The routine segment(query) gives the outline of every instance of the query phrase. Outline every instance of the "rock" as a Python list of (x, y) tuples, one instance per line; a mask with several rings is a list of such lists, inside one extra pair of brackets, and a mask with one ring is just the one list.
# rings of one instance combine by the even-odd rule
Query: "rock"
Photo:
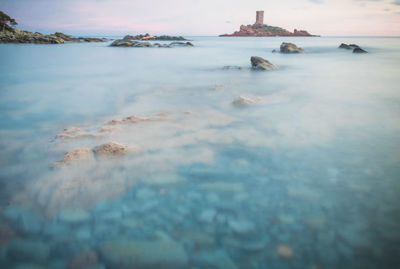
[(228, 222), (229, 227), (236, 233), (240, 235), (248, 234), (254, 232), (255, 230), (255, 225), (251, 222), (247, 220), (243, 219), (235, 220), (230, 219)]
[(41, 232), (43, 223), (43, 219), (38, 215), (30, 210), (26, 208), (16, 206), (12, 206), (5, 209), (3, 213), (4, 217), (14, 225), (18, 230), (20, 232), (24, 234), (36, 234)]
[(216, 215), (216, 210), (214, 209), (209, 209), (205, 210), (200, 214), (199, 219), (202, 222), (208, 223), (212, 223)]
[(79, 164), (83, 162), (94, 161), (94, 156), (92, 150), (88, 148), (80, 148), (66, 153), (62, 159), (55, 164), (55, 167), (66, 166), (75, 164)]
[(89, 213), (86, 211), (82, 209), (65, 209), (60, 212), (58, 219), (62, 222), (66, 222), (72, 224), (83, 223), (89, 221), (91, 217)]
[(272, 70), (276, 69), (276, 67), (268, 61), (260, 57), (254, 56), (252, 56), (251, 59), (252, 68), (256, 70)]
[(62, 44), (66, 42), (103, 42), (107, 39), (95, 38), (84, 38), (82, 37), (78, 38), (74, 38), (68, 35), (58, 32), (54, 34), (49, 35), (45, 35), (36, 32), (34, 33), (27, 31), (17, 29), (13, 29), (13, 31), (0, 31), (0, 43), (25, 43), (48, 44)]
[(22, 261), (40, 263), (45, 263), (48, 258), (50, 253), (50, 249), (48, 245), (42, 242), (38, 241), (32, 241), (28, 240), (16, 239), (9, 244), (6, 251), (6, 255), (8, 259), (20, 262)]
[(14, 231), (9, 225), (5, 224), (0, 224), (0, 254), (2, 251), (4, 246), (14, 237), (15, 233)]
[(56, 139), (77, 139), (88, 138), (92, 138), (97, 137), (94, 135), (84, 131), (80, 128), (76, 127), (71, 127), (65, 129), (60, 133), (56, 136)]
[(288, 246), (284, 245), (279, 245), (277, 249), (277, 253), (280, 254), (278, 255), (284, 258), (292, 258), (293, 254), (293, 253), (292, 249)]
[(188, 268), (188, 257), (183, 247), (179, 243), (169, 240), (157, 240), (155, 241), (111, 241), (100, 244), (100, 250), (102, 258), (105, 262), (108, 268), (168, 268), (172, 269), (179, 268)]
[(355, 47), (357, 48), (354, 48), (353, 53), (366, 53), (368, 52), (359, 47)]
[(193, 46), (193, 44), (189, 42), (173, 42), (168, 45), (171, 47), (179, 46), (182, 47), (189, 47)]
[(128, 146), (114, 142), (108, 142), (110, 143), (103, 144), (94, 148), (93, 151), (95, 153), (96, 157), (101, 157), (99, 158), (106, 157), (113, 157), (125, 155), (129, 152), (129, 150)]
[(240, 66), (226, 66), (222, 67), (222, 70), (243, 70), (244, 68)]
[(242, 249), (248, 252), (256, 252), (264, 250), (267, 246), (266, 242), (262, 241), (257, 241), (253, 242), (245, 242), (245, 243), (241, 245), (241, 249)]
[(339, 47), (339, 48), (348, 49), (354, 49), (352, 47), (344, 43), (342, 43)]
[(261, 102), (261, 98), (254, 96), (239, 96), (239, 98), (233, 102), (233, 105), (238, 106), (243, 106), (248, 105), (257, 104)]
[(303, 53), (305, 52), (304, 49), (298, 47), (294, 44), (293, 43), (289, 43), (283, 42), (280, 47), (280, 52), (283, 53)]
[(211, 250), (203, 251), (197, 254), (195, 254), (193, 258), (196, 264), (198, 264), (200, 268), (226, 269), (236, 269), (237, 267), (230, 257), (228, 255), (224, 250), (219, 249), (217, 250)]
[(74, 257), (70, 264), (69, 268), (72, 269), (80, 269), (87, 268), (93, 266), (97, 264), (98, 260), (97, 254), (92, 250), (86, 250)]
[[(13, 267), (11, 268), (16, 269), (45, 269), (47, 268), (41, 265), (29, 263), (19, 263), (17, 264)], [(50, 267), (56, 269), (58, 268)]]

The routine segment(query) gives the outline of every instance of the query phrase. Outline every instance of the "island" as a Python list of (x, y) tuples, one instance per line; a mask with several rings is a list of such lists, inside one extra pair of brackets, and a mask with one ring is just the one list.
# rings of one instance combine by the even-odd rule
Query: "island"
[(313, 35), (304, 30), (298, 30), (296, 29), (292, 32), (277, 26), (272, 26), (264, 24), (264, 11), (256, 11), (256, 22), (252, 25), (241, 25), (240, 30), (235, 32), (232, 34), (224, 34), (219, 36), (222, 37), (254, 37), (277, 36), (295, 36), (314, 37), (319, 35)]

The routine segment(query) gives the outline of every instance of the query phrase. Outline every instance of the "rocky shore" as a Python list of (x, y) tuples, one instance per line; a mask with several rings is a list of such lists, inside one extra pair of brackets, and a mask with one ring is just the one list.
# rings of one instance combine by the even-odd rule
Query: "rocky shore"
[(47, 44), (62, 44), (68, 42), (104, 42), (108, 40), (104, 38), (79, 37), (77, 38), (58, 32), (49, 35), (45, 35), (38, 32), (31, 32), (23, 30), (17, 29), (13, 29), (5, 31), (0, 31), (0, 43), (24, 43)]

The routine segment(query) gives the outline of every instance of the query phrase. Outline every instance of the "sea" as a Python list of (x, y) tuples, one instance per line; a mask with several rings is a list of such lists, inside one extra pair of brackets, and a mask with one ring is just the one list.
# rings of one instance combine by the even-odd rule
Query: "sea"
[[(60, 45), (22, 44), (0, 44), (0, 268), (179, 268), (252, 269), (307, 268), (311, 269), (340, 268), (400, 268), (400, 37), (188, 37), (194, 47), (154, 48), (109, 47), (110, 41), (99, 43), (68, 43)], [(251, 70), (251, 56), (260, 56), (276, 66), (277, 70), (265, 71)], [(305, 54), (275, 54), (282, 42), (291, 42), (305, 49)], [(339, 47), (340, 43), (357, 44), (369, 53), (359, 54)], [(106, 151), (110, 142), (128, 151)]]

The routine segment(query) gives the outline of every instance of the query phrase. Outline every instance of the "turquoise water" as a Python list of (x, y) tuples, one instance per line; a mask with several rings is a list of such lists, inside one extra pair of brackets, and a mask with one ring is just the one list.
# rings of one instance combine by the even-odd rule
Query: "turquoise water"
[[(399, 267), (400, 239), (400, 75), (400, 38), (237, 38), (193, 37), (194, 48), (116, 48), (104, 43), (92, 43), (53, 45), (0, 45), (0, 266), (4, 268), (393, 268)], [(111, 141), (143, 149), (123, 156), (76, 163), (60, 168), (52, 167), (69, 151), (80, 148), (92, 148)], [(284, 41), (294, 42), (308, 52), (301, 55), (285, 55), (270, 52)], [(251, 56), (263, 57), (279, 67), (275, 71), (257, 72), (249, 69)], [(90, 136), (65, 139), (55, 137), (66, 128), (77, 127)], [(356, 43), (370, 53), (360, 55), (337, 48), (342, 43)], [(133, 114), (148, 120), (128, 124), (106, 125), (111, 119), (120, 120)], [(232, 105), (239, 96), (253, 96), (259, 103), (245, 106)], [(227, 65), (244, 67), (240, 70), (222, 70)]]

